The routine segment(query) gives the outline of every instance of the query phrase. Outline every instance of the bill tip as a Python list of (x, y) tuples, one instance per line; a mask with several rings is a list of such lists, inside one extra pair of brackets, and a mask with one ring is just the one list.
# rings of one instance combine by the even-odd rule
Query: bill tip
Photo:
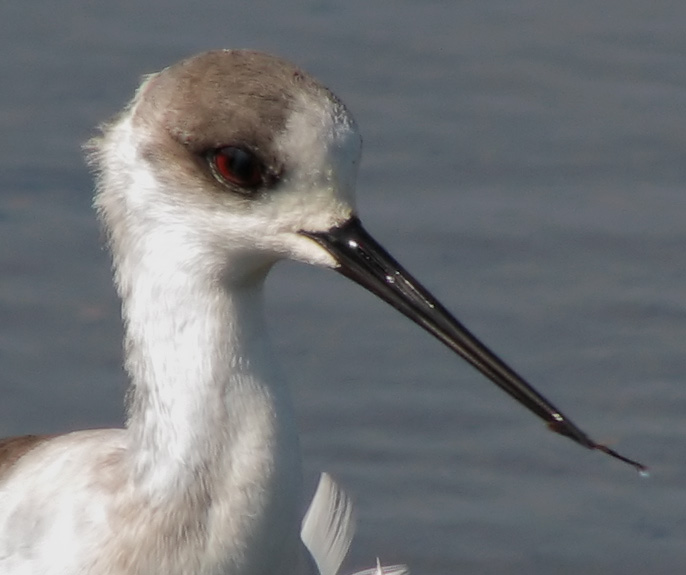
[(647, 467), (644, 465), (636, 461), (626, 457), (620, 454), (614, 450), (602, 444), (595, 444), (593, 448), (632, 466), (637, 470), (640, 476), (646, 478), (650, 475)]

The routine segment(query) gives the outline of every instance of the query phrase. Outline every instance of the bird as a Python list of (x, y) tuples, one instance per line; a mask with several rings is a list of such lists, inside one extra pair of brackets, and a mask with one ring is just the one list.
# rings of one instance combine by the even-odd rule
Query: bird
[[(105, 233), (124, 324), (124, 365), (129, 381), (124, 428), (75, 431), (61, 435), (11, 437), (0, 442), (0, 574), (11, 575), (336, 575), (351, 540), (353, 518), (345, 493), (325, 474), (306, 515), (301, 518), (302, 463), (291, 397), (268, 336), (263, 311), (264, 283), (274, 263), (287, 259), (332, 269), (366, 288), (444, 343), (554, 430), (587, 448), (600, 450), (642, 469), (641, 465), (592, 440), (467, 329), (363, 228), (355, 203), (356, 178), (361, 154), (361, 134), (351, 112), (334, 93), (296, 65), (271, 54), (247, 50), (215, 50), (192, 56), (144, 78), (130, 103), (85, 146), (96, 181), (94, 206)], [(368, 573), (403, 573), (404, 566), (378, 566)]]

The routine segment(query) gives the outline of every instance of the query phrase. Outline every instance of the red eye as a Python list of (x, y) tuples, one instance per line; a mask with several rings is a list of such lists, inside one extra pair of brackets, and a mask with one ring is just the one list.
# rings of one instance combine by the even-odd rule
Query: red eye
[(222, 148), (217, 149), (211, 157), (211, 164), (215, 176), (226, 182), (245, 188), (255, 188), (259, 186), (263, 183), (263, 166), (256, 156), (251, 152), (243, 148), (232, 146), (227, 146)]

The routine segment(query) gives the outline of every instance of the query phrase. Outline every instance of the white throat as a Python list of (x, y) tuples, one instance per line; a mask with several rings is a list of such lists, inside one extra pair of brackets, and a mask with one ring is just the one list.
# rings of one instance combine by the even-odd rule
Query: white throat
[(273, 360), (262, 316), (262, 279), (246, 286), (206, 285), (191, 278), (176, 277), (165, 282), (163, 296), (158, 291), (161, 276), (146, 278), (146, 270), (136, 278), (135, 287), (123, 303), (126, 328), (126, 366), (132, 380), (128, 424), (135, 465), (135, 478), (156, 496), (189, 490), (200, 475), (207, 474), (209, 466), (218, 466), (217, 473), (236, 482), (265, 479), (270, 473), (261, 466), (273, 468), (279, 454), (294, 454), (293, 446), (281, 444), (297, 442), (288, 391)]

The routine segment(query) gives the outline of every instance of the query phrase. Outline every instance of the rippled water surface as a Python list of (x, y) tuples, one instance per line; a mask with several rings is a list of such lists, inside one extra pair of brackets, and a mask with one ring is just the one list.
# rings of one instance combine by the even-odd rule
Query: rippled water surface
[(378, 554), (384, 562), (408, 562), (416, 575), (493, 574), (675, 574), (683, 571), (686, 554), (686, 157), (686, 7), (677, 2), (400, 2), (203, 2), (97, 3), (36, 1), (5, 3), (0, 14), (0, 435), (59, 431), (88, 426), (119, 425), (123, 418), (119, 311), (90, 201), (93, 187), (79, 146), (129, 99), (141, 76), (208, 47), (251, 47), (276, 52), (299, 63), (332, 87), (354, 112), (365, 136), (365, 152), (359, 180), (360, 211), (368, 229), (474, 331), (594, 436), (652, 466), (652, 478), (642, 481), (631, 469), (547, 432), (533, 417), (394, 311), (334, 273), (289, 263), (279, 264), (269, 282), (270, 320), (279, 354), (293, 384), (310, 486), (320, 468), (331, 471), (358, 501), (359, 528), (349, 566), (371, 565)]

